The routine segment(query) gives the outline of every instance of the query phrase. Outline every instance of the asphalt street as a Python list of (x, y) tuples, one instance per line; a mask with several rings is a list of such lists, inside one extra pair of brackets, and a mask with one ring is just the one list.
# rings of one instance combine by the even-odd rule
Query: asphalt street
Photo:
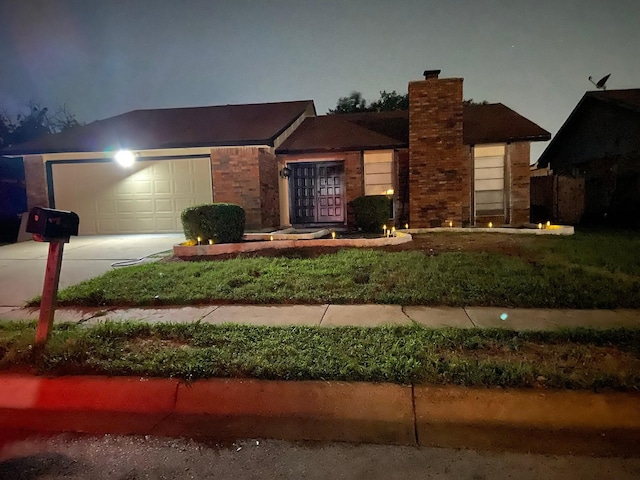
[(0, 440), (0, 480), (52, 480), (103, 479), (126, 480), (149, 479), (364, 479), (368, 480), (453, 479), (485, 480), (494, 479), (543, 480), (566, 479), (615, 479), (620, 480), (640, 478), (640, 458), (611, 458), (539, 455), (518, 453), (337, 443), (294, 443), (272, 440), (245, 440), (225, 445), (199, 443), (193, 440), (171, 439), (146, 436), (82, 436), (66, 434), (47, 437), (24, 437), (19, 432), (11, 436), (5, 431), (4, 441)]

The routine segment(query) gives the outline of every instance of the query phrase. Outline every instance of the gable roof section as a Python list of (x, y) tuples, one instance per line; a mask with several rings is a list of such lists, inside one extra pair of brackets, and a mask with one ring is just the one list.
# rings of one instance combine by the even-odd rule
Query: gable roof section
[(337, 115), (333, 114), (317, 117), (307, 117), (299, 128), (277, 149), (277, 153), (282, 154), (344, 150), (358, 150), (399, 148), (405, 146), (405, 142), (397, 140), (359, 125), (346, 119), (347, 115)]
[[(409, 142), (409, 111), (394, 111), (392, 112), (370, 112), (346, 114), (333, 114), (307, 119), (276, 151), (281, 154), (288, 153), (395, 148), (407, 147)], [(531, 141), (550, 140), (551, 134), (501, 103), (478, 105), (463, 105), (463, 140), (466, 145), (520, 141)]]
[(312, 100), (288, 102), (163, 109), (138, 110), (70, 129), (61, 133), (44, 136), (22, 144), (5, 148), (2, 153), (15, 155), (28, 154), (79, 152), (98, 152), (125, 149), (135, 150), (217, 146), (273, 145), (274, 140), (308, 109), (315, 111)]
[(463, 114), (463, 140), (465, 144), (470, 145), (519, 141), (545, 141), (551, 139), (551, 134), (536, 124), (501, 103), (494, 104), (464, 105)]
[(623, 90), (593, 91), (586, 92), (557, 133), (553, 139), (541, 155), (537, 163), (540, 168), (547, 168), (553, 158), (556, 150), (565, 142), (569, 132), (582, 114), (592, 102), (601, 102), (619, 109), (636, 113), (640, 113), (640, 89), (627, 89)]

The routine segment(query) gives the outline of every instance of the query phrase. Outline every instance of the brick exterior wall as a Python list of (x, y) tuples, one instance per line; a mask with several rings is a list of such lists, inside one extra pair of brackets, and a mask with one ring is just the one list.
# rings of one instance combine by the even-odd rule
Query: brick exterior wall
[(507, 189), (510, 191), (509, 214), (509, 224), (516, 225), (530, 222), (530, 170), (529, 166), (530, 156), (530, 142), (516, 142), (511, 144), (507, 145), (507, 156), (509, 163), (508, 167), (510, 182)]
[(347, 205), (347, 225), (355, 225), (355, 216), (351, 203), (354, 199), (364, 195), (364, 165), (362, 152), (357, 151), (353, 152), (344, 152), (345, 172), (346, 203)]
[(397, 171), (396, 204), (396, 227), (400, 228), (404, 228), (404, 225), (409, 222), (409, 149), (400, 149), (395, 152)]
[(237, 204), (245, 209), (247, 228), (260, 228), (262, 224), (262, 212), (259, 164), (259, 147), (237, 147), (235, 148), (215, 148), (211, 150), (211, 167), (215, 202), (224, 202)]
[(410, 228), (420, 228), (442, 225), (451, 220), (458, 226), (469, 220), (468, 214), (471, 191), (471, 177), (469, 167), (469, 156), (465, 152), (463, 144), (463, 122), (462, 89), (463, 79), (445, 79), (432, 78), (409, 83), (409, 182), (410, 197), (409, 206)]
[(278, 164), (275, 155), (261, 149), (258, 154), (260, 189), (261, 213), (261, 227), (278, 227), (280, 223), (279, 192), (278, 189)]

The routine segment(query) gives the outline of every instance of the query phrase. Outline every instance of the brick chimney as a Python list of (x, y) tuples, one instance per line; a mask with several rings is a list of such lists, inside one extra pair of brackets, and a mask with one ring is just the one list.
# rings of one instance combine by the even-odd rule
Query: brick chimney
[(425, 80), (409, 82), (409, 212), (411, 228), (423, 228), (448, 225), (451, 221), (456, 227), (469, 220), (471, 189), (471, 177), (469, 158), (463, 144), (463, 78), (439, 79), (440, 70), (426, 70), (424, 74)]

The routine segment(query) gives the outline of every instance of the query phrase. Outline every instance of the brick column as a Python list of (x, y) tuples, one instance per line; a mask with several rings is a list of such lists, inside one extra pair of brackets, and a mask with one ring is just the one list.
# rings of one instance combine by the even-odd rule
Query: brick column
[(236, 147), (230, 148), (225, 147), (211, 149), (211, 165), (213, 181), (214, 197), (214, 202), (234, 203), (244, 208), (246, 216), (246, 228), (262, 228), (261, 195), (259, 164), (259, 149), (255, 147)]
[(465, 219), (463, 213), (469, 203), (471, 184), (468, 157), (465, 153), (463, 142), (463, 102), (462, 90), (463, 78), (439, 79), (437, 71), (425, 72), (426, 80), (409, 82), (409, 203), (410, 227), (419, 228), (438, 226), (448, 221), (460, 226)]
[(529, 164), (530, 158), (530, 142), (516, 142), (506, 146), (508, 149), (508, 153), (510, 176), (510, 197), (509, 201), (510, 215), (510, 223), (516, 225), (530, 222), (530, 168)]

